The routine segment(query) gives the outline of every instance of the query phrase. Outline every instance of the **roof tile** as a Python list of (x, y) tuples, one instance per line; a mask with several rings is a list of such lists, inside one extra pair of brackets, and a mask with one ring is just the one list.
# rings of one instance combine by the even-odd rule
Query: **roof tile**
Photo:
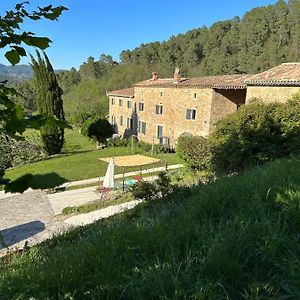
[(294, 63), (284, 63), (271, 69), (251, 77), (246, 80), (246, 84), (250, 86), (300, 86), (300, 65), (299, 61)]
[(180, 79), (182, 80), (179, 83), (175, 82), (173, 78), (166, 78), (154, 80), (151, 79), (140, 82), (135, 85), (137, 87), (196, 87), (205, 88), (228, 89), (246, 89), (245, 80), (253, 75), (237, 74), (232, 75), (212, 76), (205, 77), (187, 78)]
[(127, 97), (129, 98), (134, 97), (134, 89), (133, 87), (131, 88), (116, 90), (108, 92), (107, 91), (107, 96), (112, 96)]

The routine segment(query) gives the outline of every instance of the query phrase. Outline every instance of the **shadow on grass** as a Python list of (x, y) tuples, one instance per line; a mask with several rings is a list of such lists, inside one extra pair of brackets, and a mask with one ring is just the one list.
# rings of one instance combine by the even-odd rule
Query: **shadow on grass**
[[(27, 223), (15, 226), (5, 229), (0, 232), (3, 237), (6, 246), (8, 247), (13, 245), (19, 242), (24, 241), (29, 238), (45, 230), (46, 227), (44, 223), (40, 221), (33, 221)], [(0, 249), (5, 248), (3, 247), (5, 246), (0, 244)]]

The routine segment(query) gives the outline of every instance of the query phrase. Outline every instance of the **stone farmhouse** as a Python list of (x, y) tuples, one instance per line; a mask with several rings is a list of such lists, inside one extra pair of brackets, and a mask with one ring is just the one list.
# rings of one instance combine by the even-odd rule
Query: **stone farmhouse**
[(217, 121), (227, 115), (236, 111), (241, 105), (249, 103), (250, 99), (257, 98), (264, 102), (277, 101), (286, 101), (299, 91), (300, 83), (300, 63), (286, 63), (258, 75), (231, 75), (188, 78), (182, 78), (180, 70), (176, 69), (173, 78), (160, 78), (154, 72), (151, 79), (137, 83), (131, 88), (108, 92), (109, 102), (109, 119), (116, 132), (124, 137), (135, 136), (141, 141), (156, 144), (160, 143), (171, 147), (175, 145), (177, 138), (183, 135), (194, 135), (207, 136), (212, 132)]

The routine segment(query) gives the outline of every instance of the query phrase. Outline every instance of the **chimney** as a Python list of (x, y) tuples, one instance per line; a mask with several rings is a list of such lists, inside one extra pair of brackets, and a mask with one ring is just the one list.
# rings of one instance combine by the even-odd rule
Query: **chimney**
[(179, 68), (178, 67), (175, 69), (174, 76), (174, 83), (180, 83), (181, 79), (181, 72)]
[(156, 72), (152, 72), (152, 80), (154, 80), (154, 81), (158, 79), (159, 78), (157, 73)]

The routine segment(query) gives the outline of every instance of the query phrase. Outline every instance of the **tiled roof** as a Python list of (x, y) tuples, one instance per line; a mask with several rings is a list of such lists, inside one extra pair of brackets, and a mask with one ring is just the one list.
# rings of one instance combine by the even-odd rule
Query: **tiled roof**
[(134, 97), (134, 89), (133, 87), (131, 88), (116, 90), (108, 92), (107, 91), (107, 96), (114, 96), (127, 97), (129, 98)]
[(278, 66), (266, 71), (259, 74), (253, 76), (246, 80), (246, 84), (250, 86), (300, 86), (300, 62), (296, 63), (284, 63)]
[(237, 74), (234, 75), (210, 76), (206, 77), (202, 77), (190, 78), (191, 79), (184, 78), (179, 82), (174, 82), (174, 78), (169, 78), (153, 80), (152, 79), (143, 81), (136, 84), (135, 86), (140, 87), (196, 87), (205, 88), (228, 89), (246, 89), (245, 80), (253, 75)]

